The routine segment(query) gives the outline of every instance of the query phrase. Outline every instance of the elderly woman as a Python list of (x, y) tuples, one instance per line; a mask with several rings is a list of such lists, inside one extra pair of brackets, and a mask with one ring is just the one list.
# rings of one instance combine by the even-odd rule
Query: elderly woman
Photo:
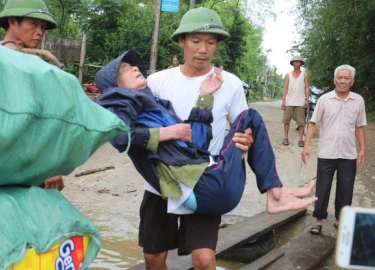
[[(156, 98), (147, 86), (145, 65), (135, 51), (127, 51), (104, 67), (97, 73), (96, 82), (102, 93), (98, 103), (119, 116), (132, 130), (131, 143), (127, 136), (119, 135), (111, 141), (112, 145), (121, 152), (125, 150), (130, 142), (129, 156), (136, 168), (152, 187), (154, 193), (168, 199), (168, 213), (185, 214), (196, 212), (204, 214), (219, 215), (230, 211), (238, 204), (242, 196), (246, 180), (246, 175), (242, 150), (236, 147), (232, 139), (233, 135), (237, 132), (242, 132), (249, 127), (253, 130), (254, 142), (248, 154), (248, 162), (257, 177), (258, 190), (262, 193), (273, 187), (283, 187), (276, 170), (274, 153), (270, 144), (265, 126), (260, 115), (255, 110), (249, 109), (242, 112), (237, 118), (228, 134), (218, 157), (212, 157), (207, 150), (211, 137), (212, 108), (214, 100), (214, 92), (218, 90), (222, 83), (221, 69), (216, 68), (213, 73), (202, 82), (200, 89), (200, 96), (187, 121), (183, 121), (177, 117), (169, 101)], [(314, 182), (303, 188), (283, 188), (279, 198), (275, 201), (270, 199), (267, 204), (267, 209), (271, 214), (292, 209), (305, 208), (317, 198), (300, 199), (310, 195)]]

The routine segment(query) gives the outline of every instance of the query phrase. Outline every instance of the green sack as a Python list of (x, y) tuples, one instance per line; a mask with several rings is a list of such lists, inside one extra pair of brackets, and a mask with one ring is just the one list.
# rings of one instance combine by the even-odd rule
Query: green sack
[(100, 249), (101, 241), (100, 235), (95, 225), (79, 212), (60, 192), (55, 189), (42, 189), (38, 187), (2, 187), (0, 190), (0, 226), (1, 230), (0, 237), (0, 269), (7, 269), (13, 264), (22, 261), (27, 251), (30, 247), (34, 247), (38, 254), (50, 250), (57, 242), (73, 236), (89, 236), (90, 240), (87, 249), (82, 269), (88, 269), (88, 267), (96, 257)]
[(25, 54), (0, 45), (0, 185), (15, 184), (38, 185), (43, 183), (45, 179), (55, 175), (67, 175), (76, 167), (84, 163), (94, 152), (97, 148), (117, 135), (127, 132), (130, 137), (130, 129), (115, 115), (90, 100), (82, 89), (77, 78), (48, 63), (36, 56)]

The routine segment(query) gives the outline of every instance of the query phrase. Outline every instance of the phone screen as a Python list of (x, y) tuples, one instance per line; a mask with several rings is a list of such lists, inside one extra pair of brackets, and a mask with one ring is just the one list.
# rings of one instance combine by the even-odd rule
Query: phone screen
[(350, 261), (350, 265), (367, 266), (371, 266), (375, 267), (375, 215), (367, 213), (356, 213), (355, 220), (354, 232), (353, 237), (352, 251)]

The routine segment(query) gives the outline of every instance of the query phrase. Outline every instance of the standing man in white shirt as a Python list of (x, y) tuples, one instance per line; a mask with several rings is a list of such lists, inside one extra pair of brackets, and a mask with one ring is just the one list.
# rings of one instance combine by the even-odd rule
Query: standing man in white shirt
[[(355, 73), (355, 69), (349, 65), (342, 65), (337, 67), (334, 73), (334, 79), (335, 89), (321, 97), (318, 102), (310, 122), (306, 137), (306, 142), (302, 154), (302, 159), (305, 164), (310, 156), (310, 146), (311, 140), (318, 126), (320, 131), (319, 139), (316, 196), (318, 200), (315, 204), (313, 215), (316, 219), (316, 224), (312, 226), (310, 233), (316, 235), (320, 235), (322, 231), (323, 220), (327, 218), (327, 210), (334, 173), (337, 172), (336, 194), (335, 201), (335, 218), (334, 227), (338, 227), (339, 214), (343, 207), (352, 203), (353, 191), (357, 165), (362, 166), (365, 162), (366, 158), (365, 139), (365, 132), (364, 127), (367, 123), (366, 121), (365, 106), (363, 98), (359, 95), (350, 91), (354, 83)], [(356, 143), (355, 138), (357, 138), (359, 146), (359, 151), (357, 155)]]
[(290, 62), (294, 69), (290, 73), (286, 74), (284, 81), (282, 97), (282, 103), (281, 107), (284, 112), (282, 121), (284, 124), (284, 131), (285, 135), (282, 143), (285, 145), (289, 145), (289, 140), (288, 136), (290, 127), (290, 123), (294, 113), (296, 118), (296, 122), (298, 126), (299, 136), (298, 147), (304, 147), (303, 135), (305, 122), (305, 109), (308, 105), (308, 100), (310, 92), (309, 83), (309, 78), (307, 72), (301, 70), (301, 68), (304, 63), (303, 59), (299, 56), (294, 56)]

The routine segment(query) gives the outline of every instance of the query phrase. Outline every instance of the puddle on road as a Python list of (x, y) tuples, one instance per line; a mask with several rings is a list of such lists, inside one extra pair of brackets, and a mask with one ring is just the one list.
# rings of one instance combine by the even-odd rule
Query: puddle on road
[(138, 245), (137, 230), (136, 232), (137, 222), (126, 216), (123, 218), (117, 220), (113, 218), (112, 213), (107, 215), (104, 213), (97, 215), (93, 212), (90, 213), (90, 218), (96, 225), (101, 234), (102, 239), (101, 248), (94, 262), (90, 264), (90, 269), (101, 270), (110, 270), (127, 269), (140, 263), (143, 261), (143, 255), (142, 250)]
[[(121, 224), (109, 223), (104, 220), (108, 220), (108, 216), (102, 213), (98, 215), (92, 209), (87, 214), (96, 225), (101, 233), (102, 239), (102, 247), (97, 257), (90, 266), (90, 270), (117, 270), (128, 269), (142, 262), (143, 262), (143, 256), (142, 249), (138, 246), (137, 233), (134, 231), (135, 223), (127, 223), (128, 221)], [(228, 270), (237, 269), (244, 265), (242, 263), (219, 260), (217, 263), (218, 267), (217, 269)], [(242, 220), (244, 217), (236, 216), (223, 216), (223, 222), (230, 224)]]
[(130, 240), (114, 238), (113, 239), (107, 238), (102, 238), (102, 247), (97, 257), (94, 261), (90, 266), (90, 269), (101, 270), (107, 269), (114, 270), (123, 269), (127, 269), (143, 261), (143, 256), (141, 248), (139, 248), (137, 240)]
[(103, 208), (99, 207), (83, 208), (82, 211), (86, 217), (90, 219), (97, 227), (100, 232), (102, 240), (101, 243), (101, 248), (95, 260), (90, 265), (90, 270), (111, 270), (128, 269), (144, 261), (142, 250), (138, 245), (138, 220), (131, 215), (126, 215), (123, 211), (119, 212), (113, 211), (114, 207), (112, 207), (112, 210), (103, 211)]

